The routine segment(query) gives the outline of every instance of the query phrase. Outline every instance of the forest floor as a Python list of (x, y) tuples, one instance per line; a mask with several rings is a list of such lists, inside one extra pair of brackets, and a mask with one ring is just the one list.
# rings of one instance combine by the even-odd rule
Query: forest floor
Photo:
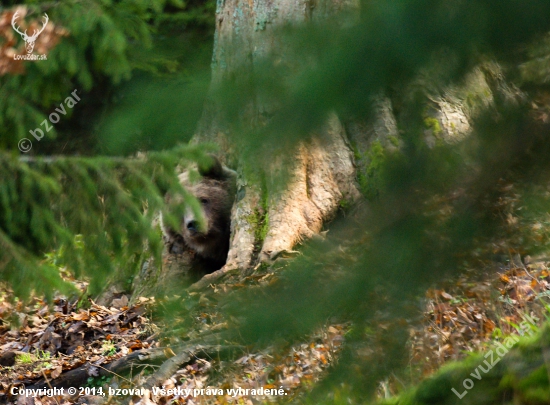
[[(129, 306), (127, 297), (121, 296), (106, 307), (87, 300), (56, 297), (51, 306), (37, 296), (26, 303), (10, 300), (10, 290), (4, 290), (0, 298), (0, 403), (19, 404), (115, 403), (152, 404), (253, 404), (263, 402), (286, 402), (300, 397), (326, 376), (329, 368), (337, 363), (352, 323), (339, 319), (327, 319), (326, 324), (297, 343), (282, 341), (259, 350), (219, 339), (220, 333), (229, 327), (219, 306), (219, 298), (238, 289), (260, 287), (277, 281), (279, 274), (268, 271), (245, 276), (230, 276), (204, 292), (186, 293), (186, 300), (194, 301), (193, 309), (182, 319), (173, 318), (168, 322), (155, 315), (168, 309), (170, 303), (142, 297), (136, 305)], [(482, 351), (505, 336), (529, 334), (538, 329), (546, 318), (550, 281), (549, 260), (543, 257), (532, 258), (508, 247), (512, 241), (493, 241), (487, 249), (506, 254), (497, 260), (480, 260), (478, 266), (425, 292), (423, 322), (409, 325), (409, 354), (408, 381), (403, 383), (404, 376), (393, 374), (379, 384), (378, 396), (385, 398), (395, 395), (408, 385), (434, 373), (449, 361), (462, 359), (474, 351)], [(23, 387), (30, 389), (49, 389), (65, 387), (61, 395), (41, 395), (15, 396)], [(521, 224), (512, 217), (506, 217), (511, 226), (528, 226), (535, 239), (541, 231), (536, 223)], [(371, 346), (358, 349), (357, 355), (367, 358), (383, 348)], [(506, 204), (508, 212), (513, 213), (515, 201), (512, 197)], [(397, 325), (376, 325), (381, 332)], [(75, 285), (84, 293), (87, 285), (75, 281)], [(526, 330), (518, 326), (527, 320), (531, 326)], [(67, 387), (74, 387), (77, 391), (71, 396)]]
[[(16, 328), (5, 321), (0, 336), (0, 390), (4, 402), (10, 403), (17, 399), (8, 395), (13, 387), (32, 386), (41, 380), (46, 382), (45, 387), (54, 386), (64, 373), (86, 367), (85, 380), (69, 380), (80, 392), (72, 396), (28, 398), (25, 404), (90, 403), (90, 393), (99, 393), (100, 386), (108, 398), (108, 386), (121, 394), (110, 396), (113, 403), (121, 399), (124, 390), (138, 387), (159, 369), (159, 364), (137, 365), (135, 375), (123, 377), (107, 371), (109, 365), (139, 351), (147, 352), (159, 348), (167, 359), (175, 355), (171, 347), (176, 347), (159, 332), (168, 326), (151, 322), (154, 301), (144, 298), (137, 306), (127, 307), (122, 299), (108, 308), (91, 302), (88, 308), (77, 309), (63, 298), (57, 298), (53, 307), (36, 298), (27, 305), (1, 302), (0, 313), (4, 319), (15, 315), (21, 324)], [(523, 264), (512, 262), (490, 277), (469, 281), (467, 273), (447, 287), (428, 291), (424, 323), (410, 329), (410, 364), (417, 377), (430, 375), (448, 361), (464, 358), (468, 352), (484, 350), (496, 337), (524, 333), (518, 326), (527, 318), (545, 320), (545, 308), (536, 301), (550, 289), (550, 272), (545, 261)], [(315, 333), (305, 337), (302, 344), (271, 346), (259, 352), (250, 352), (244, 347), (232, 358), (216, 356), (216, 351), (193, 356), (160, 384), (167, 390), (179, 388), (180, 392), (154, 393), (150, 391), (134, 397), (134, 404), (195, 403), (255, 403), (262, 399), (277, 399), (278, 395), (250, 395), (253, 389), (258, 393), (267, 390), (271, 393), (283, 388), (285, 400), (301, 394), (323, 377), (328, 367), (336, 361), (350, 324), (329, 322)], [(223, 321), (211, 303), (205, 303), (194, 320), (195, 326), (187, 334), (188, 341), (224, 329)], [(380, 396), (394, 395), (399, 390), (399, 378), (380, 383)]]

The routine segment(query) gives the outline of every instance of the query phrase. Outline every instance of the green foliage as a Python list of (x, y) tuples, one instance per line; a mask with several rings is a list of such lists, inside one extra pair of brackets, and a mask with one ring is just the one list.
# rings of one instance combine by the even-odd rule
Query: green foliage
[[(29, 130), (37, 127), (47, 116), (47, 109), (63, 100), (76, 88), (86, 92), (90, 91), (97, 80), (102, 76), (115, 83), (130, 77), (132, 67), (131, 54), (137, 46), (151, 47), (151, 35), (146, 20), (151, 17), (151, 12), (160, 12), (164, 2), (158, 0), (147, 4), (140, 1), (125, 1), (115, 7), (108, 2), (98, 1), (70, 1), (58, 3), (54, 8), (47, 7), (48, 14), (52, 22), (69, 30), (70, 36), (63, 39), (50, 53), (47, 61), (26, 64), (27, 73), (23, 76), (13, 75), (6, 75), (0, 78), (1, 99), (0, 114), (3, 118), (4, 146), (15, 148), (17, 141), (27, 135)], [(29, 1), (29, 8), (36, 16), (47, 10), (44, 6)], [(16, 99), (21, 100), (18, 106), (11, 103)], [(54, 136), (56, 132), (50, 132), (47, 136)]]
[[(50, 297), (55, 289), (66, 291), (70, 286), (61, 279), (59, 267), (66, 267), (77, 277), (91, 278), (90, 293), (95, 294), (115, 272), (124, 277), (136, 271), (147, 240), (153, 253), (158, 255), (161, 244), (160, 233), (152, 227), (153, 219), (164, 206), (164, 194), (168, 189), (183, 193), (186, 201), (190, 202), (190, 196), (184, 193), (175, 175), (174, 168), (178, 162), (208, 160), (203, 148), (183, 147), (176, 151), (148, 155), (148, 159), (119, 160), (104, 158), (58, 158), (51, 160), (38, 159), (30, 163), (24, 163), (10, 155), (0, 154), (0, 166), (4, 180), (0, 186), (0, 238), (3, 266), (0, 270), (0, 279), (9, 283), (17, 296), (25, 296), (32, 290)], [(55, 251), (54, 259), (42, 260), (45, 253)]]
[[(84, 99), (78, 107), (69, 111), (61, 123), (45, 134), (42, 146), (42, 151), (58, 150), (60, 145), (51, 140), (60, 135), (66, 148), (67, 143), (82, 153), (89, 153), (96, 141), (94, 132), (102, 120), (103, 115), (115, 106), (125, 94), (119, 90), (117, 85), (130, 79), (137, 68), (150, 75), (179, 74), (185, 73), (199, 59), (204, 66), (204, 57), (196, 57), (212, 48), (203, 45), (211, 39), (215, 2), (211, 0), (204, 2), (187, 2), (163, 0), (148, 1), (130, 0), (114, 4), (110, 1), (96, 0), (79, 1), (75, 0), (59, 2), (52, 6), (50, 2), (29, 1), (25, 1), (32, 19), (47, 11), (52, 23), (67, 30), (69, 35), (61, 38), (60, 42), (48, 55), (47, 61), (25, 63), (26, 72), (22, 75), (5, 75), (0, 77), (0, 147), (16, 150), (17, 142), (48, 118), (48, 114), (76, 88)], [(79, 132), (86, 134), (86, 145), (79, 145), (74, 138), (74, 127), (79, 127)], [(195, 42), (194, 46), (189, 45), (191, 40)]]
[(25, 364), (29, 364), (33, 362), (33, 358), (31, 354), (29, 353), (21, 353), (16, 356), (16, 361)]
[[(146, 77), (136, 78), (126, 86), (121, 86), (121, 91), (124, 95), (124, 99), (117, 103), (116, 109), (106, 115), (104, 125), (100, 127), (101, 132), (100, 139), (103, 150), (111, 155), (128, 154), (141, 150), (162, 150), (171, 147), (179, 142), (189, 141), (196, 128), (196, 124), (200, 117), (208, 85), (207, 77), (200, 76), (191, 81), (186, 78), (152, 80)], [(179, 111), (186, 111), (182, 114), (175, 114)]]
[[(486, 72), (495, 103), (481, 103), (477, 97), (463, 97), (479, 107), (471, 119), (472, 131), (467, 138), (452, 146), (441, 142), (437, 148), (429, 149), (424, 142), (426, 127), (441, 135), (441, 125), (426, 119), (424, 111), (433, 104), (425, 89), (418, 86), (418, 79), (435, 63), (432, 55), (444, 52), (450, 56), (442, 75), (424, 78), (438, 92), (463, 84), (469, 71), (488, 58), (503, 66), (517, 66), (529, 58), (522, 51), (521, 41), (533, 41), (550, 28), (550, 20), (544, 21), (539, 12), (550, 12), (550, 4), (538, 1), (525, 3), (483, 1), (469, 4), (438, 2), (405, 1), (401, 2), (366, 2), (359, 25), (340, 31), (332, 30), (326, 25), (291, 32), (298, 37), (288, 59), (315, 61), (302, 71), (292, 71), (292, 79), (278, 81), (273, 78), (285, 77), (287, 65), (266, 62), (263, 69), (254, 70), (253, 79), (236, 77), (217, 93), (237, 144), (247, 146), (245, 159), (265, 160), (307, 138), (323, 125), (330, 111), (335, 110), (343, 117), (371, 116), (374, 98), (381, 93), (390, 98), (403, 144), (397, 152), (387, 153), (380, 142), (372, 142), (370, 149), (358, 155), (368, 163), (358, 179), (363, 192), (370, 200), (367, 208), (351, 218), (334, 221), (326, 241), (309, 241), (301, 251), (302, 255), (290, 262), (279, 283), (254, 291), (241, 291), (224, 300), (229, 317), (241, 321), (228, 335), (243, 337), (247, 343), (268, 344), (275, 336), (296, 339), (336, 315), (352, 318), (360, 330), (381, 312), (388, 319), (412, 318), (414, 313), (405, 303), (432, 283), (459, 272), (469, 265), (475, 249), (506, 232), (499, 218), (491, 210), (501, 196), (494, 186), (500, 179), (523, 175), (542, 186), (549, 179), (546, 155), (550, 150), (546, 129), (533, 123), (529, 112), (537, 91), (523, 85), (514, 68), (504, 72), (506, 78)], [(317, 403), (345, 383), (350, 385), (349, 396), (364, 401), (372, 396), (378, 382), (407, 366), (406, 331), (400, 330), (390, 335), (383, 354), (373, 354), (366, 363), (356, 357), (352, 348), (365, 340), (363, 333), (348, 340), (349, 351), (345, 351), (330, 377), (310, 395), (311, 403)], [(280, 106), (264, 127), (249, 125), (239, 111), (245, 110), (251, 93)], [(433, 386), (435, 392), (453, 395), (446, 379), (442, 389)], [(447, 201), (449, 214), (441, 215), (446, 207), (440, 201)]]
[[(207, 46), (212, 33), (215, 2), (183, 2), (175, 0), (157, 0), (150, 2), (131, 0), (115, 4), (101, 0), (55, 2), (25, 1), (29, 20), (47, 12), (52, 23), (69, 31), (48, 55), (47, 61), (25, 63), (25, 73), (20, 75), (8, 74), (0, 77), (0, 149), (15, 150), (19, 139), (26, 137), (35, 143), (31, 154), (69, 152), (92, 154), (101, 150), (115, 152), (165, 148), (185, 139), (181, 130), (195, 127), (203, 100), (196, 93), (204, 92), (205, 86), (193, 84), (187, 79), (193, 66), (203, 66), (211, 45)], [(25, 297), (33, 290), (48, 297), (56, 290), (69, 292), (72, 287), (61, 278), (61, 270), (67, 267), (73, 276), (91, 278), (90, 293), (94, 294), (112, 277), (129, 281), (148, 253), (144, 251), (145, 241), (149, 243), (153, 254), (159, 254), (160, 234), (151, 226), (153, 218), (163, 206), (163, 196), (167, 189), (182, 191), (175, 178), (174, 169), (177, 163), (204, 158), (203, 149), (178, 147), (172, 151), (137, 159), (83, 158), (34, 158), (18, 160), (16, 155), (0, 153), (0, 172), (4, 180), (0, 184), (0, 243), (2, 247), (0, 279), (12, 285), (16, 296)], [(187, 85), (194, 94), (195, 114), (183, 114), (180, 122), (169, 114), (162, 115), (153, 110), (160, 105), (159, 98), (143, 103), (146, 93), (160, 94), (153, 88), (135, 91), (146, 81), (151, 87), (154, 77), (179, 77), (181, 88), (165, 84), (163, 112), (172, 111), (179, 92)], [(126, 119), (121, 100), (137, 99), (144, 108), (140, 116), (144, 119), (130, 127), (113, 122), (103, 141), (96, 136), (108, 111), (118, 106), (118, 116)], [(48, 132), (41, 124), (56, 106), (72, 93), (75, 88), (82, 100)], [(151, 133), (160, 134), (159, 127), (171, 135), (162, 142), (149, 143), (139, 140), (141, 133), (149, 142)], [(39, 144), (28, 132), (40, 127), (46, 134)], [(16, 6), (16, 2), (7, 2), (6, 6)], [(167, 221), (175, 221), (169, 214)], [(126, 88), (121, 82), (129, 81)]]
[[(462, 362), (448, 364), (433, 376), (429, 378), (417, 387), (389, 400), (376, 402), (382, 405), (398, 404), (402, 405), (417, 404), (485, 404), (498, 403), (510, 398), (522, 398), (522, 403), (543, 404), (549, 401), (549, 382), (547, 369), (541, 356), (535, 355), (548, 338), (548, 330), (546, 326), (532, 339), (527, 340), (523, 338), (508, 352), (501, 349), (502, 357), (497, 352), (498, 346), (490, 347), (485, 353), (472, 356)], [(474, 384), (470, 390), (465, 390), (462, 382), (467, 379), (473, 380)], [(489, 372), (480, 371), (479, 379), (472, 377), (480, 366)], [(452, 390), (453, 388), (463, 397), (459, 398)], [(488, 355), (489, 351), (493, 351), (493, 356)]]
[(102, 376), (100, 377), (88, 377), (85, 387), (95, 388), (99, 388), (109, 384), (111, 381), (113, 377), (111, 376)]
[[(369, 164), (359, 178), (363, 192), (370, 200), (368, 210), (334, 221), (327, 239), (310, 241), (280, 276), (279, 281), (264, 288), (239, 290), (218, 306), (235, 321), (225, 335), (248, 344), (265, 344), (277, 336), (291, 340), (310, 332), (331, 317), (342, 316), (356, 323), (340, 361), (310, 398), (318, 398), (328, 391), (369, 399), (378, 382), (405, 366), (406, 328), (388, 335), (386, 350), (367, 365), (355, 356), (353, 348), (372, 333), (375, 315), (395, 320), (416, 313), (406, 300), (442, 277), (462, 271), (473, 260), (471, 252), (505, 230), (492, 210), (501, 196), (494, 186), (502, 178), (525, 179), (540, 188), (548, 182), (550, 146), (546, 122), (532, 119), (532, 106), (547, 80), (549, 1), (484, 0), (461, 2), (411, 0), (407, 1), (365, 1), (358, 24), (344, 28), (328, 23), (304, 27), (286, 27), (279, 38), (294, 38), (285, 61), (267, 59), (250, 70), (227, 72), (230, 79), (214, 90), (211, 101), (217, 104), (247, 171), (262, 166), (248, 163), (269, 161), (276, 152), (287, 152), (322, 126), (331, 110), (346, 118), (372, 116), (373, 100), (381, 94), (391, 98), (401, 139), (392, 142), (403, 147), (389, 155), (380, 142), (373, 142), (365, 157)], [(151, 224), (155, 214), (163, 208), (163, 195), (168, 189), (185, 194), (173, 174), (176, 163), (206, 159), (203, 148), (182, 147), (175, 150), (147, 154), (145, 158), (68, 157), (22, 160), (11, 154), (0, 153), (0, 279), (10, 284), (19, 297), (33, 290), (50, 297), (54, 289), (68, 290), (58, 270), (65, 266), (73, 275), (90, 279), (93, 293), (118, 271), (129, 277), (138, 266), (146, 241), (158, 254), (161, 238)], [(83, 124), (103, 129), (103, 137), (91, 137), (112, 154), (171, 147), (179, 139), (188, 140), (200, 111), (207, 80), (192, 75), (179, 65), (185, 57), (168, 53), (171, 38), (157, 38), (152, 28), (170, 30), (188, 18), (199, 23), (213, 9), (196, 3), (186, 16), (168, 12), (185, 4), (130, 1), (119, 3), (97, 1), (57, 3), (49, 17), (72, 31), (49, 56), (47, 64), (27, 64), (26, 75), (0, 77), (0, 138), (3, 149), (10, 149), (45, 117), (45, 111), (78, 87), (89, 92), (91, 102), (112, 91), (123, 100), (104, 122), (102, 113), (93, 115), (97, 122), (80, 113)], [(488, 59), (507, 68), (502, 77), (486, 72), (495, 100), (472, 119), (473, 133), (456, 145), (427, 149), (422, 138), (427, 127), (438, 133), (442, 129), (422, 114), (431, 102), (417, 80), (423, 74), (438, 92), (463, 82), (469, 70)], [(548, 388), (538, 367), (534, 370), (510, 353), (510, 361), (518, 361), (524, 374), (513, 374), (501, 367), (482, 380), (489, 398), (496, 398), (512, 386), (536, 401), (547, 401), (542, 390)], [(456, 403), (450, 388), (472, 372), (479, 355), (449, 367), (415, 391), (403, 395), (401, 403)], [(252, 101), (264, 100), (281, 107), (268, 117), (252, 117), (244, 113)], [(258, 211), (250, 219), (257, 227), (256, 240), (265, 238), (267, 217)], [(520, 343), (515, 351), (540, 359), (541, 344)], [(165, 310), (171, 317), (180, 307), (199, 305), (197, 296), (179, 300)], [(123, 87), (119, 84), (131, 76), (135, 68), (145, 71)], [(304, 62), (290, 76), (288, 61)], [(448, 55), (445, 65), (434, 63), (434, 55)], [(159, 41), (163, 44), (158, 53), (146, 49)], [(468, 104), (478, 104), (478, 95), (464, 97)], [(540, 203), (539, 194), (533, 193), (533, 207)], [(108, 112), (109, 102), (94, 111)], [(40, 12), (45, 5), (29, 1)], [(176, 216), (167, 216), (168, 223), (176, 224)], [(185, 201), (197, 208), (197, 204), (187, 195)], [(542, 249), (547, 247), (548, 237), (543, 235)], [(74, 129), (76, 121), (67, 121), (67, 127)], [(466, 400), (480, 399), (472, 393)]]

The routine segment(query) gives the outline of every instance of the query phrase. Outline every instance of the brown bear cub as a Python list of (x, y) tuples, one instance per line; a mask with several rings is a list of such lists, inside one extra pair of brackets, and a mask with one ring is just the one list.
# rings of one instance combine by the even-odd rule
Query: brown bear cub
[[(173, 229), (163, 224), (161, 219), (161, 224), (169, 252), (177, 254), (189, 249), (193, 251), (201, 269), (206, 272), (210, 272), (219, 269), (225, 264), (229, 248), (231, 211), (236, 191), (236, 173), (222, 165), (217, 158), (213, 157), (214, 162), (207, 169), (199, 167), (200, 179), (194, 182), (190, 180), (188, 170), (179, 175), (180, 184), (199, 201), (204, 221), (202, 228), (198, 218), (191, 209), (185, 208), (179, 229)], [(166, 200), (168, 204), (177, 204), (177, 199), (167, 195)]]

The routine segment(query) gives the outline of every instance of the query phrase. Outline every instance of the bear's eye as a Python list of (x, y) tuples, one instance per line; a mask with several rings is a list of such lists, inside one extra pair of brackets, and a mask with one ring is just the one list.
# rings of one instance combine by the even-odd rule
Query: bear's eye
[(201, 204), (206, 205), (209, 201), (208, 199), (204, 198), (200, 198), (199, 200)]

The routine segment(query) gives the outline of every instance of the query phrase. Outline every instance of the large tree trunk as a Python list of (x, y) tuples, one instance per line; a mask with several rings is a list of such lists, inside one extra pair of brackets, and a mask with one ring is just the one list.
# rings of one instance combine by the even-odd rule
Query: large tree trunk
[[(332, 112), (326, 119), (326, 124), (307, 139), (294, 144), (294, 151), (272, 151), (268, 163), (251, 171), (245, 167), (241, 158), (244, 152), (238, 138), (239, 128), (235, 128), (224, 116), (223, 107), (211, 96), (207, 103), (193, 143), (211, 142), (220, 146), (219, 157), (229, 166), (238, 172), (238, 192), (232, 215), (232, 227), (230, 248), (226, 266), (195, 283), (193, 288), (202, 288), (229, 271), (237, 269), (245, 272), (264, 262), (270, 262), (286, 252), (291, 252), (297, 244), (321, 231), (324, 223), (333, 218), (341, 206), (347, 206), (360, 197), (356, 180), (356, 169), (363, 170), (370, 164), (367, 151), (374, 140), (380, 141), (386, 149), (399, 148), (398, 116), (394, 114), (391, 100), (381, 94), (376, 112), (369, 121), (357, 120), (342, 125), (338, 116)], [(266, 118), (276, 115), (277, 107), (263, 101), (261, 95), (255, 93), (250, 85), (255, 72), (260, 70), (268, 57), (289, 67), (288, 75), (301, 61), (286, 61), (290, 47), (277, 29), (284, 25), (304, 23), (341, 15), (344, 22), (349, 23), (351, 15), (358, 16), (358, 3), (353, 0), (326, 0), (314, 3), (308, 0), (283, 0), (265, 1), (223, 0), (218, 2), (212, 72), (211, 93), (215, 94), (227, 80), (251, 90), (246, 96), (249, 103), (239, 112), (247, 123), (259, 128), (266, 124)], [(430, 147), (438, 141), (453, 142), (469, 132), (471, 118), (475, 113), (476, 107), (490, 103), (497, 86), (487, 84), (487, 70), (477, 68), (473, 71), (462, 89), (442, 89), (424, 82), (425, 78), (421, 73), (411, 88), (402, 92), (401, 97), (409, 97), (420, 90), (426, 113), (425, 141)], [(139, 280), (136, 292), (144, 294), (165, 289), (169, 281), (186, 274), (189, 263), (188, 257), (178, 258), (165, 252), (163, 256), (164, 267), (149, 263)], [(491, 66), (489, 72), (498, 77), (498, 66)], [(282, 172), (286, 173), (286, 181), (282, 187), (279, 181)], [(356, 157), (352, 151), (350, 141), (355, 145)], [(472, 107), (472, 93), (476, 101)]]
[[(352, 153), (343, 127), (335, 114), (331, 114), (324, 126), (307, 141), (300, 142), (292, 152), (273, 153), (268, 164), (261, 168), (262, 172), (249, 177), (238, 156), (239, 148), (235, 146), (236, 130), (227, 125), (220, 108), (213, 99), (207, 105), (195, 142), (211, 141), (223, 146), (221, 152), (229, 164), (235, 164), (239, 175), (239, 191), (232, 217), (232, 238), (226, 266), (221, 270), (205, 278), (197, 287), (203, 286), (229, 270), (251, 268), (262, 262), (269, 262), (285, 252), (289, 252), (300, 242), (320, 232), (324, 223), (334, 217), (342, 201), (352, 202), (360, 196), (355, 181), (355, 168)], [(278, 30), (284, 25), (324, 19), (357, 7), (355, 2), (337, 0), (323, 1), (316, 5), (309, 1), (298, 0), (257, 1), (229, 0), (218, 4), (214, 52), (212, 66), (212, 93), (229, 77), (238, 87), (239, 80), (245, 85), (268, 57), (284, 60), (290, 44), (285, 44)], [(277, 112), (277, 107), (262, 101), (259, 94), (248, 94), (247, 99), (251, 100), (245, 112), (247, 122), (266, 124), (263, 117), (272, 116)], [(286, 182), (282, 188), (279, 180), (286, 172)], [(295, 61), (289, 61), (288, 66), (295, 65)]]

